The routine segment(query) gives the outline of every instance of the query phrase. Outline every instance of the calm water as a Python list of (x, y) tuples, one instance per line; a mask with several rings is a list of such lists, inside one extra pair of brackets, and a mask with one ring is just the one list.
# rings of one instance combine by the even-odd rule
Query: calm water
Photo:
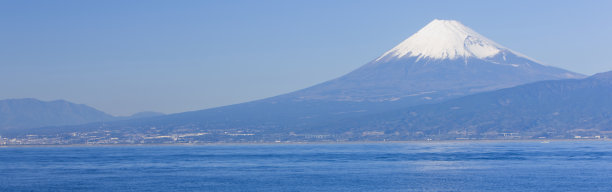
[(0, 148), (0, 191), (612, 191), (612, 142), (553, 142), (546, 144), (537, 142), (505, 143), (481, 143), (412, 143), (390, 144), (321, 144), (299, 145), (230, 145), (208, 146), (128, 146), (100, 147), (54, 147)]

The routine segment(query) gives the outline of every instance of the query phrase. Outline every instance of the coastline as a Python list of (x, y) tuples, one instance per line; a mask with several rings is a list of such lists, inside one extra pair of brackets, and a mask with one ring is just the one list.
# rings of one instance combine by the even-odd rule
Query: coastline
[(249, 145), (330, 145), (337, 144), (341, 145), (354, 144), (403, 144), (401, 143), (410, 144), (437, 144), (460, 143), (520, 143), (539, 142), (544, 144), (543, 141), (547, 144), (557, 142), (610, 142), (612, 139), (608, 139), (604, 138), (605, 139), (533, 139), (511, 140), (492, 140), (488, 139), (486, 140), (433, 140), (429, 141), (425, 140), (389, 141), (360, 141), (320, 142), (276, 142), (242, 143), (238, 142), (234, 143), (177, 143), (143, 144), (50, 144), (46, 145), (42, 144), (25, 145), (0, 145), (0, 148), (41, 147), (126, 147), (143, 146), (141, 147), (154, 146), (226, 146)]

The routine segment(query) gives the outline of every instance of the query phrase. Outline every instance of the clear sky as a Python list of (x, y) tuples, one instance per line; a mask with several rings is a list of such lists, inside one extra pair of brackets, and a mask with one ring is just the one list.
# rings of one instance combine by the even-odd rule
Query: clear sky
[(15, 98), (36, 98), (44, 100), (64, 99), (72, 102), (86, 104), (115, 115), (127, 115), (141, 111), (155, 111), (171, 113), (195, 110), (249, 101), (298, 90), (342, 75), (374, 59), (403, 40), (434, 19), (454, 19), (502, 45), (550, 65), (589, 75), (612, 69), (610, 58), (612, 45), (612, 1), (517, 1), (391, 1), (325, 0), (235, 1), (231, 0), (215, 1), (109, 1), (64, 1), (10, 1), (0, 1), (0, 99)]

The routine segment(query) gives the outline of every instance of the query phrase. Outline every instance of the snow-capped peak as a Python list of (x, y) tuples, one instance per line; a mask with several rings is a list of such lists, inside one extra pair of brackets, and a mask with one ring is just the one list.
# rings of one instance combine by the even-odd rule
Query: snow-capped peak
[(472, 57), (480, 58), (481, 59), (494, 56), (504, 50), (510, 51), (519, 55), (519, 54), (508, 49), (492, 41), (481, 35), (457, 21), (451, 20), (436, 20), (432, 21), (423, 28), (375, 60), (377, 61), (382, 60), (397, 59), (408, 56), (413, 57), (433, 59), (454, 59)]

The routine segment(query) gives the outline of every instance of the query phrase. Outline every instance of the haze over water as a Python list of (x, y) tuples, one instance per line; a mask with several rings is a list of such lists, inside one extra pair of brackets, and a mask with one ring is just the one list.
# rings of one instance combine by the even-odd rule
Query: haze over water
[(535, 142), (441, 142), (365, 144), (262, 145), (213, 145), (191, 146), (144, 146), (110, 147), (104, 146), (86, 147), (0, 147), (0, 191), (220, 191), (612, 191), (612, 143), (608, 141), (570, 142), (545, 143)]

